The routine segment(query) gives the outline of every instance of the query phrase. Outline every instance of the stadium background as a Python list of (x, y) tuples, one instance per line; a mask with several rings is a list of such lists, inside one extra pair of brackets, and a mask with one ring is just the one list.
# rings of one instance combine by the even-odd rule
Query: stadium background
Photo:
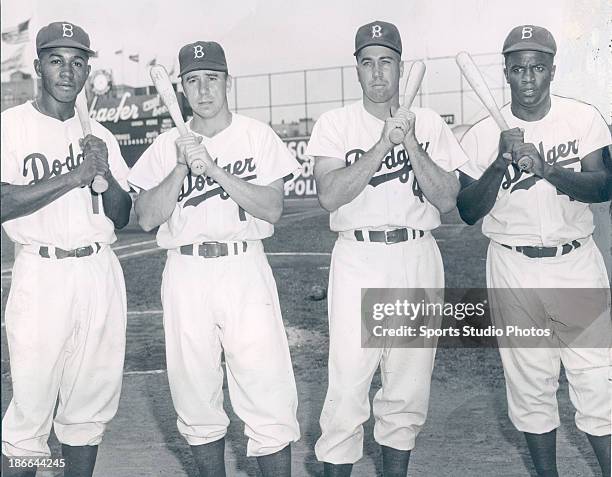
[[(328, 215), (317, 205), (311, 163), (302, 153), (313, 124), (323, 111), (360, 99), (360, 93), (353, 65), (237, 76), (229, 106), (232, 110), (270, 123), (305, 167), (302, 175), (286, 193), (286, 208), (274, 237), (266, 241), (266, 249), (276, 277), (293, 360), (300, 400), (299, 414), (303, 437), (294, 447), (294, 475), (317, 475), (320, 470), (312, 448), (319, 432), (318, 421), (326, 384), (327, 336), (326, 300), (313, 302), (308, 296), (313, 285), (326, 286), (331, 248), (335, 238), (328, 228)], [(196, 475), (187, 446), (177, 431), (166, 377), (159, 287), (165, 256), (154, 244), (154, 235), (142, 232), (132, 220), (114, 247), (122, 263), (128, 290), (128, 342), (121, 407), (102, 445), (96, 476)], [(509, 476), (534, 474), (521, 436), (513, 429), (506, 415), (503, 373), (496, 350), (481, 341), (446, 344), (438, 352), (432, 387), (430, 414), (410, 465), (414, 475), (441, 476), (489, 475)], [(93, 93), (93, 84), (88, 85), (92, 114), (116, 134), (128, 163), (132, 165), (157, 134), (173, 125), (151, 85), (128, 86), (117, 81), (111, 71), (93, 73), (92, 78), (106, 75), (107, 84), (98, 79), (98, 94)], [(444, 117), (458, 136), (485, 114), (454, 65), (453, 56), (425, 58), (428, 71), (416, 104), (433, 108)], [(486, 242), (478, 226), (465, 227), (455, 211), (444, 216), (442, 225), (435, 234), (443, 254), (447, 287), (483, 287)], [(562, 378), (559, 396), (563, 424), (559, 434), (558, 462), (567, 475), (597, 475), (597, 467), (584, 436), (575, 429), (565, 378)], [(4, 309), (10, 284), (13, 247), (2, 231), (2, 386), (1, 401), (3, 414), (10, 398), (10, 373), (4, 325)], [(244, 457), (245, 440), (241, 424), (233, 413), (228, 438), (228, 475), (259, 475), (255, 463)], [(2, 85), (2, 109), (32, 98), (36, 87), (26, 71), (14, 70)], [(500, 105), (509, 99), (498, 54), (478, 54), (476, 58)], [(364, 459), (355, 467), (354, 476), (373, 476), (380, 472), (380, 456), (371, 435), (372, 420), (367, 423)], [(604, 221), (598, 231), (610, 249), (609, 216), (602, 206)], [(56, 440), (52, 438), (52, 450), (56, 456), (60, 450)], [(380, 378), (376, 375), (372, 392), (380, 386)], [(232, 410), (226, 393), (226, 408)], [(140, 66), (146, 71), (144, 58)]]

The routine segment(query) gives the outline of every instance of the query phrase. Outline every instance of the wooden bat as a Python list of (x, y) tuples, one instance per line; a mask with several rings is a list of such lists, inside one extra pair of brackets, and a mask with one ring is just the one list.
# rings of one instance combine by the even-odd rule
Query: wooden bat
[[(174, 91), (168, 74), (164, 66), (159, 64), (151, 67), (150, 74), (152, 80), (159, 94), (167, 108), (179, 132), (180, 136), (186, 136), (190, 135), (181, 113), (175, 91)], [(203, 174), (205, 170), (205, 163), (200, 159), (193, 159), (189, 165), (192, 174), (198, 176)]]
[[(426, 68), (424, 62), (420, 60), (417, 60), (411, 65), (406, 82), (404, 92), (403, 106), (410, 108), (415, 98), (425, 73)], [(393, 144), (397, 145), (403, 141), (405, 134), (401, 128), (394, 128), (389, 134), (389, 138)]]
[[(494, 99), (488, 86), (481, 73), (469, 53), (462, 51), (456, 55), (456, 61), (462, 73), (472, 88), (498, 126), (502, 131), (510, 128), (502, 115)], [(531, 169), (533, 165), (533, 161), (529, 156), (523, 156), (516, 162), (520, 169), (525, 170)]]
[[(85, 91), (83, 88), (79, 94), (78, 94), (75, 102), (75, 106), (77, 113), (80, 122), (84, 137), (92, 133), (90, 119)], [(93, 191), (100, 195), (108, 189), (108, 182), (103, 176), (99, 175), (94, 177), (91, 186)]]

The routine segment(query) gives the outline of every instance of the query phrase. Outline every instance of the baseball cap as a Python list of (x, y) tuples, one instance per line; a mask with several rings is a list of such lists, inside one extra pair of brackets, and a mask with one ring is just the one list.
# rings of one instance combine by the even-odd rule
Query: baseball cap
[(360, 50), (367, 46), (376, 45), (388, 47), (401, 55), (402, 51), (402, 44), (400, 34), (396, 26), (390, 23), (382, 21), (374, 21), (360, 27), (357, 31), (355, 38), (355, 49), (354, 56), (356, 56)]
[(223, 48), (217, 43), (213, 41), (196, 41), (198, 42), (188, 44), (182, 47), (179, 53), (179, 64), (180, 70), (179, 77), (189, 72), (197, 70), (211, 70), (215, 71), (228, 72), (227, 64)]
[(89, 36), (81, 27), (69, 22), (53, 22), (48, 25), (40, 29), (36, 38), (36, 45), (37, 53), (44, 49), (60, 47), (70, 47), (80, 49), (90, 54), (95, 54), (94, 50), (90, 49), (90, 41)]
[(521, 25), (512, 29), (504, 41), (502, 54), (512, 53), (511, 52), (527, 50), (539, 51), (555, 55), (557, 50), (556, 43), (552, 34), (545, 28), (533, 25)]

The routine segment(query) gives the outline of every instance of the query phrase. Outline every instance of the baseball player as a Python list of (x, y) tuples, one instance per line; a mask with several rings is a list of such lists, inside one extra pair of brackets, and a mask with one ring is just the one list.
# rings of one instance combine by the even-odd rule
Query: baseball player
[[(66, 476), (92, 476), (98, 447), (106, 426), (117, 410), (121, 386), (125, 344), (126, 302), (124, 279), (120, 265), (109, 245), (116, 240), (114, 229), (127, 225), (131, 204), (127, 179), (128, 170), (113, 134), (92, 120), (92, 134), (85, 137), (75, 112), (75, 98), (84, 85), (90, 72), (89, 57), (92, 53), (88, 34), (80, 26), (67, 22), (54, 22), (42, 28), (36, 38), (37, 57), (33, 65), (42, 85), (38, 99), (4, 111), (1, 119), (1, 219), (8, 237), (21, 247), (15, 259), (5, 317), (11, 369), (13, 397), (2, 422), (3, 467), (7, 475), (35, 475), (36, 469), (22, 467), (19, 457), (43, 457), (51, 455), (47, 442), (52, 424), (62, 447)], [(108, 181), (108, 189), (99, 196), (88, 187), (98, 174)]]
[[(383, 384), (374, 399), (375, 439), (382, 447), (384, 476), (405, 476), (411, 449), (426, 418), (435, 348), (362, 348), (360, 337), (360, 301), (362, 288), (444, 288), (444, 275), (441, 256), (431, 231), (440, 225), (440, 213), (454, 208), (460, 182), (453, 171), (468, 161), (449, 128), (439, 116), (429, 109), (399, 107), (399, 82), (403, 72), (401, 36), (395, 25), (381, 21), (375, 21), (359, 27), (355, 39), (356, 70), (363, 93), (362, 101), (324, 113), (315, 124), (306, 153), (316, 158), (314, 172), (321, 205), (330, 212), (330, 228), (339, 234), (332, 254), (329, 290), (329, 385), (320, 421), (322, 434), (315, 447), (317, 458), (324, 463), (325, 476), (351, 475), (352, 465), (362, 457), (363, 424), (370, 416), (368, 393), (373, 375), (380, 364)], [(388, 135), (397, 126), (406, 134), (402, 144), (394, 147)]]
[[(595, 108), (577, 100), (551, 95), (550, 85), (555, 73), (554, 59), (556, 44), (552, 34), (543, 27), (524, 24), (511, 30), (504, 43), (505, 77), (511, 89), (511, 103), (501, 110), (511, 129), (499, 132), (492, 118), (488, 117), (473, 126), (460, 141), (471, 161), (462, 171), (462, 190), (458, 199), (459, 210), (465, 222), (472, 224), (484, 216), (482, 231), (490, 240), (487, 259), (487, 286), (492, 289), (580, 288), (604, 289), (607, 310), (591, 324), (591, 333), (608, 341), (612, 331), (610, 322), (609, 285), (602, 256), (591, 238), (594, 226), (588, 203), (607, 201), (610, 177), (602, 163), (602, 149), (610, 144), (610, 133), (604, 120)], [(560, 425), (556, 398), (561, 362), (564, 366), (569, 384), (571, 400), (576, 408), (575, 422), (578, 428), (586, 433), (605, 476), (610, 476), (610, 392), (608, 378), (610, 367), (609, 348), (578, 348), (565, 345), (556, 333), (549, 348), (499, 347), (505, 374), (509, 417), (516, 428), (524, 433), (538, 476), (556, 476), (556, 428)], [(526, 299), (492, 309), (495, 324), (531, 323), (540, 328), (577, 329), (585, 318), (584, 314), (567, 311), (536, 291), (529, 293), (523, 291), (520, 295)], [(515, 164), (522, 156), (532, 160), (532, 167), (522, 172)]]
[[(260, 240), (273, 235), (273, 225), (280, 217), (283, 209), (284, 181), (299, 169), (298, 164), (272, 129), (261, 122), (229, 112), (227, 97), (232, 84), (223, 48), (217, 42), (199, 41), (185, 45), (179, 52), (180, 75), (184, 92), (193, 112), (193, 118), (188, 124), (191, 135), (180, 138), (176, 128), (160, 135), (132, 169), (128, 180), (141, 191), (135, 205), (139, 222), (146, 231), (158, 226), (157, 243), (169, 251), (163, 276), (162, 295), (168, 376), (179, 430), (190, 445), (202, 476), (224, 476), (224, 439), (229, 421), (223, 407), (221, 352), (224, 352), (230, 397), (235, 412), (244, 422), (248, 441), (247, 456), (256, 456), (264, 476), (288, 476), (291, 471), (290, 443), (299, 439), (299, 427), (296, 419), (297, 395), (287, 341), (281, 315), (275, 282)], [(188, 166), (195, 158), (205, 162), (205, 175), (197, 177), (189, 172)]]

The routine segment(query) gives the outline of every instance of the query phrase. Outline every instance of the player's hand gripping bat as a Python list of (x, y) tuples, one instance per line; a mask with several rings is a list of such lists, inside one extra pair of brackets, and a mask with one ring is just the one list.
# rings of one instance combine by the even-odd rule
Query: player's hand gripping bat
[[(463, 51), (456, 55), (456, 61), (462, 73), (472, 88), (500, 129), (505, 130), (510, 128), (501, 113), (493, 97), (489, 88), (480, 71), (474, 62), (471, 56), (467, 52)], [(530, 170), (533, 165), (533, 161), (528, 155), (520, 158), (517, 162), (518, 167), (522, 170)]]
[[(75, 103), (77, 114), (80, 122), (84, 137), (92, 133), (89, 113), (87, 105), (87, 101), (84, 89), (77, 95)], [(108, 188), (108, 182), (102, 175), (96, 175), (91, 185), (93, 191), (99, 194), (104, 193)]]
[[(423, 61), (417, 60), (411, 65), (405, 86), (403, 102), (403, 106), (410, 108), (420, 86), (425, 73), (426, 68)], [(403, 140), (405, 135), (404, 131), (400, 128), (394, 128), (389, 134), (389, 138), (392, 143), (396, 145), (400, 144)]]
[[(181, 136), (186, 136), (190, 134), (184, 121), (179, 107), (177, 98), (172, 86), (168, 73), (163, 65), (155, 65), (151, 67), (150, 75), (157, 90), (168, 110)], [(192, 174), (198, 176), (203, 174), (205, 170), (205, 163), (200, 159), (195, 158), (188, 165)]]

